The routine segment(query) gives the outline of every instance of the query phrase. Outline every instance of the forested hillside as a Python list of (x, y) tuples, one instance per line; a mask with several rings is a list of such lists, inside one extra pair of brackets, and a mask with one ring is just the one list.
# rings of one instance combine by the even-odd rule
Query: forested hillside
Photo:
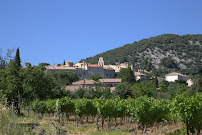
[(198, 75), (198, 74), (202, 75), (202, 34), (194, 35), (181, 35), (183, 36), (172, 34), (165, 34), (159, 36), (153, 37), (129, 44), (127, 44), (122, 47), (116, 48), (89, 58), (83, 59), (86, 62), (94, 64), (98, 62), (99, 57), (103, 57), (106, 65), (109, 64), (115, 64), (119, 63), (128, 62), (134, 64), (136, 67), (150, 71), (158, 72), (160, 69), (162, 72), (179, 71), (185, 74), (194, 75)]

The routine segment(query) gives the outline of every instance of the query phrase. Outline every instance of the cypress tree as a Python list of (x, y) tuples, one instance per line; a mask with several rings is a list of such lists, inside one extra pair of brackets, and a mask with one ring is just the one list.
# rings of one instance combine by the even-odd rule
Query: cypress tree
[(17, 67), (21, 67), (21, 61), (20, 57), (19, 46), (16, 52), (15, 61), (17, 65)]
[(65, 64), (65, 59), (63, 64), (64, 66)]

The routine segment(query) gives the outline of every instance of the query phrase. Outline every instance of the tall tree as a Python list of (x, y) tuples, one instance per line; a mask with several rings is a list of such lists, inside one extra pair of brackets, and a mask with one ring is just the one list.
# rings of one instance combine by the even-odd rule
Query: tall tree
[(131, 84), (133, 84), (136, 80), (134, 74), (134, 73), (131, 69), (130, 67), (126, 68), (122, 68), (118, 74), (117, 72), (117, 78), (121, 78), (122, 80), (122, 82), (127, 82)]
[(42, 100), (49, 98), (53, 98), (51, 97), (54, 96), (56, 92), (55, 93), (54, 89), (56, 85), (53, 81), (52, 77), (48, 75), (43, 72), (43, 67), (41, 66), (36, 67), (32, 67), (30, 63), (26, 63), (27, 68), (23, 70), (23, 75), (22, 75), (24, 78), (22, 83), (23, 83), (24, 94), (25, 96), (25, 101), (28, 103), (33, 100), (35, 99)]
[(17, 65), (17, 67), (21, 67), (21, 61), (20, 57), (19, 46), (16, 52), (15, 61)]
[(6, 69), (6, 80), (7, 86), (5, 90), (3, 92), (4, 97), (8, 99), (8, 103), (11, 104), (15, 103), (14, 104), (14, 106), (17, 112), (17, 114), (20, 114), (20, 104), (23, 99), (24, 91), (23, 93), (22, 83), (22, 79), (20, 75), (20, 71), (21, 72), (18, 66), (17, 67), (17, 63), (13, 60), (11, 60)]
[(63, 65), (65, 65), (65, 61), (64, 59)]

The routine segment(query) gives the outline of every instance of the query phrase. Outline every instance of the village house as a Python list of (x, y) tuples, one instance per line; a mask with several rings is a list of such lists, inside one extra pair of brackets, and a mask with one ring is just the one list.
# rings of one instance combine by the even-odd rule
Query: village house
[(122, 63), (117, 65), (104, 65), (104, 68), (110, 68), (115, 70), (115, 72), (121, 72), (119, 71), (123, 68), (128, 68), (129, 64), (128, 66), (128, 62), (124, 62), (126, 63)]
[[(115, 78), (116, 76), (116, 72), (121, 72), (119, 71), (123, 68), (128, 68), (129, 66), (128, 62), (123, 63), (116, 65), (104, 65), (104, 61), (102, 57), (100, 57), (98, 61), (98, 64), (89, 64), (85, 62), (81, 62), (74, 64), (72, 63), (74, 62), (65, 62), (65, 65), (60, 65), (62, 66), (56, 65), (50, 65), (46, 66), (46, 73), (51, 73), (61, 71), (69, 71), (73, 72), (77, 75), (80, 80), (88, 79), (91, 75), (96, 74), (97, 74), (101, 75), (104, 79), (107, 78)], [(133, 65), (130, 66), (130, 67), (132, 71), (133, 71), (136, 78), (136, 80), (146, 80), (147, 78), (147, 76), (143, 73), (146, 71), (141, 70), (137, 70), (139, 69), (133, 67)]]
[(95, 85), (95, 81), (93, 80), (79, 80), (81, 81), (72, 82), (72, 85), (67, 85), (65, 89), (70, 91), (74, 91), (80, 88), (81, 87), (87, 87), (85, 88), (90, 87), (94, 87)]
[(100, 82), (105, 86), (116, 87), (120, 82), (121, 84), (121, 79), (119, 78), (115, 79), (99, 79), (99, 83)]
[(120, 83), (121, 83), (121, 79), (117, 78), (119, 79), (99, 79), (99, 81), (97, 82), (96, 81), (92, 80), (82, 80), (71, 83), (73, 84), (71, 85), (66, 86), (66, 90), (74, 91), (81, 87), (91, 87), (95, 88), (96, 84), (96, 83), (102, 83), (100, 84), (104, 87), (110, 87), (110, 90), (114, 90), (116, 86)]
[(190, 78), (185, 75), (178, 73), (174, 72), (172, 73), (166, 74), (165, 76), (165, 80), (169, 82), (174, 82), (176, 80), (185, 80), (186, 81)]
[(91, 75), (95, 74), (99, 74), (100, 75), (104, 78), (115, 78), (116, 74), (115, 75), (115, 70), (111, 69), (113, 68), (108, 68), (104, 67), (104, 62), (102, 58), (102, 56), (99, 60), (97, 65), (95, 64), (89, 64), (82, 62), (84, 63), (77, 63), (74, 65), (73, 66), (73, 62), (66, 62), (65, 65), (60, 65), (62, 66), (56, 65), (50, 65), (46, 66), (46, 70), (45, 71), (46, 73), (50, 73), (62, 71), (68, 71), (73, 72), (77, 75), (79, 79), (83, 80), (84, 79), (88, 79)]
[(147, 76), (141, 72), (134, 72), (134, 73), (136, 80), (136, 81), (141, 80), (147, 80)]

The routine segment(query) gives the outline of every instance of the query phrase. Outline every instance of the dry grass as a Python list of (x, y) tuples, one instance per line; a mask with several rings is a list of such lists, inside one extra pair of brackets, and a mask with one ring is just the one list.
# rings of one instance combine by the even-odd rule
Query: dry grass
[[(105, 119), (104, 128), (101, 128), (101, 119), (99, 120), (100, 130), (98, 130), (95, 122), (95, 118), (89, 117), (88, 120), (90, 122), (86, 122), (86, 118), (83, 118), (79, 123), (78, 127), (77, 127), (75, 119), (75, 115), (71, 115), (70, 120), (71, 121), (67, 121), (66, 117), (61, 117), (61, 119), (60, 123), (56, 120), (58, 120), (58, 116), (56, 115), (52, 116), (46, 115), (42, 117), (40, 114), (36, 114), (36, 115), (32, 112), (30, 112), (28, 117), (25, 110), (21, 111), (25, 114), (25, 117), (17, 117), (14, 113), (14, 112), (10, 110), (9, 113), (2, 113), (2, 109), (1, 107), (0, 116), (1, 114), (0, 121), (1, 119), (0, 126), (0, 134), (2, 134), (2, 129), (10, 131), (10, 125), (14, 125), (17, 126), (13, 129), (15, 130), (20, 133), (18, 134), (33, 135), (39, 135), (40, 133), (44, 135), (78, 135), (132, 135), (130, 134), (139, 135), (143, 134), (143, 132), (144, 128), (145, 127), (140, 127), (140, 129), (136, 132), (137, 123), (127, 118), (120, 123), (122, 119), (117, 119), (116, 123), (115, 120), (111, 118), (110, 124), (110, 128), (108, 128), (108, 120), (107, 118)], [(182, 129), (183, 125), (179, 122), (177, 123), (168, 124), (162, 125), (164, 124), (160, 123), (155, 127), (147, 127), (146, 133), (144, 133), (145, 135), (168, 135), (168, 134), (172, 135), (179, 134), (179, 132), (177, 133), (173, 133), (175, 132), (181, 129)], [(3, 120), (2, 114), (4, 114), (5, 115)], [(5, 127), (9, 124), (9, 128)], [(10, 132), (15, 132), (13, 130)]]
[[(86, 122), (86, 118), (82, 120), (82, 125), (80, 122), (77, 128), (76, 123), (76, 121), (74, 121), (75, 117), (74, 115), (71, 116), (69, 121), (66, 120), (66, 117), (59, 122), (57, 122), (58, 116), (53, 116), (49, 117), (48, 115), (42, 117), (38, 115), (34, 118), (30, 118), (25, 120), (20, 124), (26, 125), (27, 134), (32, 133), (38, 134), (41, 133), (44, 135), (48, 135), (50, 134), (54, 135), (58, 134), (65, 135), (112, 135), (120, 135), (143, 134), (142, 132), (144, 128), (145, 127), (140, 127), (140, 128), (137, 133), (135, 130), (137, 126), (137, 123), (129, 121), (128, 120), (122, 121), (122, 124), (117, 124), (115, 127), (115, 121), (111, 119), (110, 125), (110, 129), (108, 129), (108, 119), (105, 120), (104, 129), (100, 128), (100, 130), (98, 130), (94, 119), (94, 122), (92, 122), (92, 117), (89, 117), (89, 122)], [(146, 131), (145, 135), (163, 135), (171, 133), (181, 129), (184, 126), (179, 122), (176, 124), (167, 124), (163, 126), (162, 127), (163, 123), (157, 124), (159, 125), (155, 127), (148, 127)], [(117, 123), (120, 123), (120, 119), (117, 119)], [(33, 129), (31, 128), (34, 124), (35, 127)], [(101, 125), (101, 119), (98, 124)], [(152, 128), (153, 128), (153, 132), (152, 133)]]

